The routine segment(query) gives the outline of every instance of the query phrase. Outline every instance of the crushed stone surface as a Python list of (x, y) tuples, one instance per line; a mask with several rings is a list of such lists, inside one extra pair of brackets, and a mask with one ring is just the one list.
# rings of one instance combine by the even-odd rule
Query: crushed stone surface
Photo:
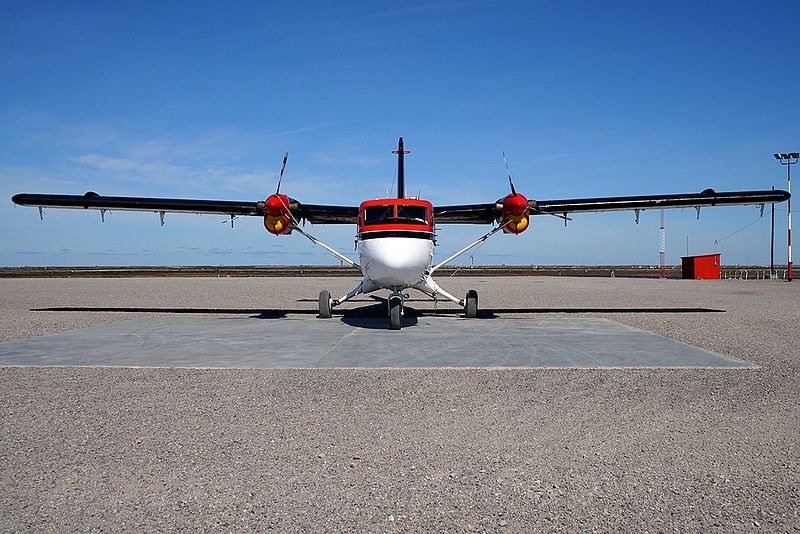
[[(514, 277), (442, 279), (439, 284), (458, 296), (477, 288), (480, 307), (507, 317), (603, 317), (758, 365), (755, 369), (604, 370), (434, 369), (380, 370), (219, 370), (41, 367), (0, 368), (0, 532), (145, 531), (596, 532), (800, 532), (800, 372), (800, 282), (719, 280), (713, 281)], [(337, 278), (146, 278), (138, 279), (0, 279), (0, 341), (9, 341), (145, 316), (257, 316), (265, 311), (313, 319), (320, 288), (342, 295), (358, 280)], [(378, 304), (367, 299), (346, 305), (350, 310)], [(411, 302), (415, 309), (433, 311), (432, 303)]]

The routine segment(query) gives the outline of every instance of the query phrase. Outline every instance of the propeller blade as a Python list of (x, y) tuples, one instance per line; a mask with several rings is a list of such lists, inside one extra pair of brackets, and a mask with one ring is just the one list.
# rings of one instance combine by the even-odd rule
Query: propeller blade
[(276, 194), (278, 194), (279, 193), (283, 175), (286, 167), (288, 156), (288, 152), (289, 151), (285, 152), (279, 177), (278, 186), (277, 184)]
[(507, 160), (504, 151), (501, 152), (507, 171), (508, 177), (508, 178), (511, 191), (513, 196), (516, 196), (517, 194), (513, 183), (512, 178)]

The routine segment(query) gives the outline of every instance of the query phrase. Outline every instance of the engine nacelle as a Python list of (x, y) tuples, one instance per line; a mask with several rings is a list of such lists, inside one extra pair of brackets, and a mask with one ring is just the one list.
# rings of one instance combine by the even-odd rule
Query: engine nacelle
[(285, 235), (291, 233), (291, 218), (289, 212), (289, 199), (286, 195), (278, 194), (274, 194), (266, 199), (265, 204), (264, 226), (268, 232), (277, 235)]
[(530, 212), (527, 198), (520, 194), (508, 194), (501, 202), (503, 207), (501, 219), (498, 222), (503, 225), (503, 229), (504, 233), (518, 234), (526, 230), (529, 225), (529, 218)]

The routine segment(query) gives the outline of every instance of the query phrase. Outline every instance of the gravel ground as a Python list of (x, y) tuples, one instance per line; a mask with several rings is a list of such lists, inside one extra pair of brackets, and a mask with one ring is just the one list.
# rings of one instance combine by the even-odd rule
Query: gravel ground
[[(0, 506), (0, 531), (266, 531), (582, 532), (605, 531), (668, 532), (800, 532), (798, 457), (800, 374), (800, 284), (768, 281), (695, 281), (516, 277), (441, 280), (443, 287), (459, 295), (472, 286), (481, 293), (480, 305), (507, 316), (600, 316), (757, 364), (755, 370), (206, 370), (98, 368), (0, 368)], [(205, 315), (283, 310), (312, 317), (319, 289), (345, 292), (356, 281), (339, 278), (204, 278), (196, 279), (0, 279), (0, 340), (8, 341), (159, 313), (185, 313), (189, 307)], [(41, 307), (82, 307), (83, 311), (30, 311)], [(724, 311), (705, 313), (675, 308), (707, 308)], [(119, 306), (135, 310), (124, 312), (102, 310)]]

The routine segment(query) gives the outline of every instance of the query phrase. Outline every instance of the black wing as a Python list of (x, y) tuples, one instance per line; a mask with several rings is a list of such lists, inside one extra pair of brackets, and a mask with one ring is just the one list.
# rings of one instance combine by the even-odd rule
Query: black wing
[(290, 208), (297, 219), (305, 219), (314, 224), (358, 224), (359, 208), (354, 206), (337, 206), (306, 204), (303, 204), (293, 201), (290, 204)]
[(473, 224), (492, 223), (502, 212), (502, 204), (498, 202), (493, 203), (444, 206), (434, 206), (434, 218), (436, 223)]
[(638, 210), (669, 208), (704, 207), (730, 205), (753, 205), (777, 203), (787, 200), (791, 196), (787, 192), (780, 190), (747, 191), (735, 192), (716, 192), (712, 189), (707, 189), (700, 193), (642, 196), (609, 197), (578, 199), (535, 201), (530, 203), (535, 214), (561, 214), (565, 213)]
[[(623, 211), (669, 208), (704, 207), (730, 205), (751, 205), (768, 204), (786, 201), (790, 196), (788, 192), (780, 190), (746, 191), (734, 192), (717, 192), (711, 189), (698, 193), (639, 196), (605, 197), (559, 200), (529, 201), (529, 206), (533, 215), (550, 214), (562, 216), (566, 214), (581, 212)], [(502, 199), (494, 203), (447, 206), (438, 206), (434, 208), (436, 223), (491, 223), (502, 214)]]
[[(264, 216), (264, 201), (250, 202), (236, 201), (188, 199), (102, 196), (91, 191), (83, 195), (17, 194), (12, 197), (12, 202), (24, 206), (81, 209), (160, 212), (169, 213), (219, 214), (234, 216)], [(352, 207), (302, 204), (290, 198), (290, 209), (297, 219), (306, 219), (314, 224), (331, 224), (358, 223), (358, 207)]]

